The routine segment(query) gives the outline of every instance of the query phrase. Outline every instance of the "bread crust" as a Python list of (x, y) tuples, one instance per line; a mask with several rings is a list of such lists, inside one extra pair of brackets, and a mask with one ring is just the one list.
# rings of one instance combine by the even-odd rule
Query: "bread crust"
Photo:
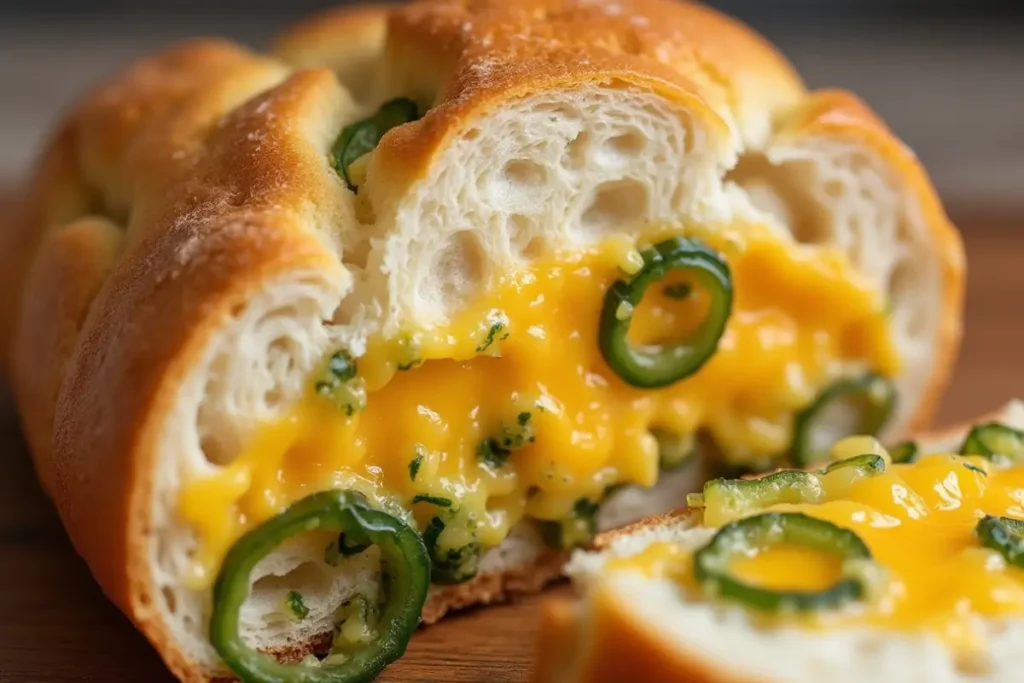
[(331, 69), (358, 99), (372, 96), (377, 71), (376, 67), (384, 48), (387, 30), (387, 6), (375, 3), (337, 8), (319, 13), (291, 27), (275, 41), (271, 52), (295, 67), (325, 67)]
[[(572, 612), (573, 606), (565, 599), (548, 601), (542, 606), (541, 626), (538, 632), (539, 654), (532, 679), (537, 683), (568, 681), (592, 683), (616, 683), (632, 680), (656, 683), (765, 683), (760, 679), (737, 675), (696, 652), (685, 652), (673, 643), (663, 640), (627, 609), (622, 598), (606, 586), (598, 585), (585, 620), (589, 638), (581, 645), (574, 630), (581, 626)], [(583, 648), (571, 678), (565, 676), (563, 654), (576, 648)]]
[(421, 614), (423, 623), (429, 625), (439, 621), (447, 612), (475, 605), (485, 605), (503, 602), (515, 597), (539, 592), (546, 585), (559, 578), (568, 554), (563, 552), (548, 551), (532, 563), (516, 565), (505, 569), (499, 573), (481, 573), (466, 583), (448, 586), (434, 586)]
[[(326, 121), (333, 127), (356, 117), (356, 106), (331, 70), (299, 69), (219, 40), (190, 41), (144, 60), (91, 91), (63, 118), (28, 185), (14, 225), (0, 235), (0, 289), (20, 294), (1, 298), (0, 332), (23, 426), (37, 470), (73, 541), (103, 589), (152, 642), (172, 671), (184, 681), (207, 681), (214, 676), (184, 656), (159, 615), (148, 560), (153, 469), (162, 425), (173, 409), (183, 379), (224, 321), (266, 284), (296, 269), (317, 273), (342, 293), (348, 277), (333, 247), (310, 224), (343, 220), (350, 201), (323, 154), (312, 154), (307, 132)], [(770, 136), (848, 136), (876, 149), (914, 190), (944, 267), (945, 309), (934, 371), (913, 423), (926, 422), (947, 376), (959, 339), (963, 268), (960, 243), (919, 163), (864, 106), (843, 92), (808, 95), (792, 67), (762, 38), (733, 20), (696, 4), (646, 0), (610, 4), (531, 0), (521, 2), (434, 0), (399, 9), (374, 8), (332, 13), (285, 34), (276, 53), (299, 64), (329, 64), (338, 70), (379, 60), (377, 75), (400, 63), (436, 102), (424, 118), (384, 136), (373, 163), (388, 179), (388, 191), (400, 195), (424, 176), (446, 143), (481, 114), (532, 92), (591, 84), (645, 88), (683, 105), (721, 137), (759, 146)], [(556, 574), (554, 558), (535, 567), (440, 592), (424, 616), (430, 622), (452, 607), (490, 601), (520, 589), (535, 590)]]
[[(186, 154), (200, 147), (197, 128), (204, 128), (203, 152), (186, 161), (176, 182), (162, 192), (163, 203), (140, 209), (146, 215), (127, 226), (124, 247), (80, 325), (59, 391), (49, 407), (29, 402), (40, 385), (39, 368), (60, 366), (60, 358), (47, 356), (32, 340), (59, 337), (68, 323), (42, 313), (61, 300), (43, 301), (44, 291), (25, 291), (12, 359), (12, 378), (25, 431), (31, 437), (33, 458), (73, 542), (107, 595), (138, 625), (182, 681), (209, 678), (182, 654), (156, 610), (147, 549), (153, 467), (164, 418), (174, 409), (179, 383), (222, 321), (270, 280), (293, 269), (307, 269), (341, 281), (343, 274), (335, 256), (306, 227), (295, 203), (304, 196), (334, 192), (328, 181), (291, 154), (292, 124), (305, 101), (337, 89), (329, 71), (300, 71), (283, 84), (217, 121), (227, 85), (210, 75), (220, 70), (221, 78), (276, 84), (285, 70), (220, 43), (189, 43), (145, 62), (99, 91), (72, 115), (68, 125), (105, 139), (89, 141), (118, 157), (131, 157), (136, 136), (138, 99), (149, 105), (148, 117), (157, 117), (178, 106), (163, 134), (181, 133)], [(41, 437), (52, 424), (52, 446), (44, 451)], [(66, 285), (67, 291), (85, 291), (85, 282)], [(106, 123), (106, 128), (88, 127), (94, 118)], [(253, 154), (256, 143), (272, 154)], [(248, 135), (253, 129), (263, 133), (258, 141)], [(158, 104), (150, 89), (166, 98)]]
[[(688, 108), (693, 116), (728, 139), (730, 125), (738, 127), (740, 135), (778, 117), (801, 100), (805, 89), (789, 63), (765, 40), (738, 22), (697, 4), (659, 0), (636, 0), (612, 4), (532, 0), (521, 2), (441, 0), (414, 4), (389, 16), (388, 60), (402, 64), (423, 82), (436, 83), (435, 104), (424, 118), (385, 137), (375, 153), (375, 164), (386, 174), (396, 195), (426, 176), (433, 160), (452, 138), (483, 112), (533, 92), (589, 84), (631, 86), (648, 89)], [(645, 23), (634, 22), (630, 17), (645, 17)]]

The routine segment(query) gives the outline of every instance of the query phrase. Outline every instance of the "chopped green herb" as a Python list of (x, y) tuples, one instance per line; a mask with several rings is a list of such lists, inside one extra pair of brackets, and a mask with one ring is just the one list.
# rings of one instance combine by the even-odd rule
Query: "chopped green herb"
[(429, 550), (436, 545), (438, 538), (445, 528), (445, 522), (439, 517), (434, 515), (428, 523), (423, 533), (423, 539), (426, 546)]
[(328, 368), (332, 375), (339, 381), (344, 382), (353, 379), (357, 373), (357, 366), (356, 362), (347, 351), (339, 351), (332, 355), (328, 364)]
[(401, 371), (407, 371), (419, 366), (424, 362), (421, 356), (421, 345), (419, 337), (409, 332), (401, 332), (395, 340), (395, 347), (394, 352), (396, 360), (397, 369)]
[(329, 543), (325, 549), (324, 556), (325, 563), (331, 566), (337, 566), (342, 557), (347, 557), (359, 554), (363, 552), (369, 548), (371, 544), (367, 538), (360, 538), (358, 534), (341, 532), (337, 538)]
[(423, 502), (431, 504), (440, 507), (448, 508), (452, 506), (452, 500), (446, 497), (434, 496), (427, 494), (418, 494), (413, 497), (412, 502), (413, 504)]
[(309, 614), (309, 610), (305, 605), (301, 595), (299, 592), (292, 590), (287, 593), (285, 597), (285, 602), (289, 611), (295, 620), (302, 620)]
[(572, 513), (568, 518), (560, 521), (546, 521), (540, 523), (540, 529), (545, 542), (552, 547), (566, 549), (588, 544), (593, 538), (597, 530), (597, 522), (596, 518), (600, 505), (596, 502), (585, 498), (581, 498), (574, 504)]
[(612, 484), (607, 485), (604, 490), (603, 496), (606, 497), (610, 496), (624, 488), (630, 485), (628, 482), (617, 482)]
[(663, 288), (663, 292), (666, 297), (677, 300), (681, 300), (687, 298), (692, 292), (692, 285), (685, 283), (676, 283), (667, 285)]
[(597, 513), (600, 507), (599, 503), (590, 500), (584, 497), (579, 499), (574, 505), (573, 510), (574, 514), (579, 518), (588, 519), (593, 518)]
[(417, 446), (416, 451), (416, 456), (409, 462), (409, 472), (411, 481), (415, 481), (419, 470), (425, 458), (424, 450), (422, 446)]
[(477, 448), (477, 455), (480, 460), (495, 468), (500, 468), (506, 462), (512, 451), (520, 449), (535, 441), (531, 420), (533, 415), (526, 410), (517, 414), (515, 424), (503, 424), (500, 437), (491, 437), (481, 440)]
[(528, 412), (520, 412), (517, 417), (517, 424), (512, 426), (505, 425), (502, 429), (502, 445), (506, 448), (514, 450), (522, 448), (536, 440), (530, 423), (532, 415)]
[(481, 440), (477, 448), (477, 455), (480, 460), (496, 469), (501, 467), (506, 461), (511, 453), (511, 450), (502, 446), (497, 439), (492, 437)]
[(963, 464), (966, 469), (970, 470), (987, 477), (987, 473), (982, 469), (971, 463), (964, 462)]
[(506, 320), (495, 320), (491, 325), (484, 341), (476, 347), (476, 352), (482, 352), (488, 350), (496, 340), (502, 341), (508, 338), (509, 334), (508, 332), (501, 334), (506, 327)]
[(472, 518), (461, 518), (466, 524), (459, 523), (460, 517), (450, 518), (448, 523), (436, 516), (431, 519), (423, 533), (423, 540), (432, 560), (431, 579), (434, 583), (445, 584), (455, 584), (467, 581), (476, 575), (482, 549), (473, 529), (474, 525)]
[(365, 387), (360, 379), (357, 379), (357, 364), (347, 351), (342, 350), (335, 353), (329, 358), (315, 385), (316, 393), (334, 402), (349, 417), (365, 408), (366, 400)]

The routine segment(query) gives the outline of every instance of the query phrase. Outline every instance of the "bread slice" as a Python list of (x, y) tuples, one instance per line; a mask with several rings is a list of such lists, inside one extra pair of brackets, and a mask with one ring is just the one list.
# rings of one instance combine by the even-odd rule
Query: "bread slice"
[[(928, 420), (947, 377), (960, 337), (963, 267), (961, 244), (920, 164), (863, 103), (843, 91), (807, 92), (788, 62), (751, 30), (700, 5), (657, 0), (598, 3), (433, 0), (402, 8), (345, 10), (309, 20), (284, 36), (269, 56), (218, 40), (190, 41), (143, 60), (90, 91), (64, 118), (35, 169), (14, 224), (0, 236), (0, 329), (22, 423), (41, 482), (53, 499), (71, 538), (106, 593), (139, 626), (181, 680), (204, 681), (231, 674), (208, 641), (211, 594), (186, 580), (198, 546), (196, 532), (179, 517), (178, 501), (185, 482), (227, 468), (260, 424), (288, 413), (320, 359), (340, 346), (358, 350), (372, 332), (437, 326), (504, 275), (543, 257), (580, 250), (611, 235), (636, 236), (649, 224), (712, 226), (738, 219), (761, 221), (812, 260), (818, 248), (837, 247), (863, 279), (889, 298), (892, 339), (904, 363), (895, 381), (902, 396), (888, 432), (893, 437)], [(287, 659), (301, 657), (329, 639), (335, 607), (354, 593), (375, 590), (380, 568), (356, 563), (325, 575), (316, 545), (301, 539), (282, 547), (257, 567), (241, 628), (248, 643)], [(485, 556), (476, 580), (432, 591), (423, 615), (429, 623), (453, 608), (535, 590), (556, 573), (561, 560), (524, 524)], [(357, 199), (328, 164), (329, 151), (340, 130), (398, 95), (430, 103), (426, 116), (386, 134), (375, 151)], [(693, 469), (662, 478), (654, 490), (622, 490), (603, 507), (602, 527), (612, 526), (675, 506), (703, 477)], [(305, 595), (310, 614), (299, 626), (280, 616), (279, 590), (288, 580)]]
[[(992, 619), (986, 630), (990, 656), (983, 661), (957, 659), (938, 639), (926, 634), (904, 633), (862, 627), (813, 631), (793, 626), (773, 628), (755, 624), (743, 608), (725, 608), (706, 602), (685, 599), (670, 581), (649, 579), (638, 573), (603, 571), (610, 559), (633, 556), (655, 541), (670, 541), (694, 550), (704, 545), (716, 530), (701, 526), (701, 512), (684, 509), (599, 536), (592, 551), (577, 551), (566, 568), (582, 598), (575, 602), (556, 601), (546, 604), (539, 640), (540, 653), (535, 681), (554, 683), (632, 680), (706, 682), (810, 683), (826, 680), (841, 683), (869, 680), (937, 683), (1019, 681), (1018, 659), (1024, 648), (1024, 619)], [(1024, 402), (1013, 401), (998, 411), (966, 425), (920, 435), (916, 440), (924, 453), (956, 452), (971, 425), (993, 420), (1024, 429)]]

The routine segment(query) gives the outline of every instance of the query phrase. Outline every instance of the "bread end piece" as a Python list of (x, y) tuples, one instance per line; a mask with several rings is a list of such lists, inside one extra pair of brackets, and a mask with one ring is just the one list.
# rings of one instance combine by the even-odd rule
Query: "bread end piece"
[[(654, 620), (668, 622), (675, 605), (670, 591), (659, 596), (644, 589), (644, 580), (602, 573), (601, 566), (608, 557), (628, 556), (657, 538), (698, 545), (705, 536), (693, 538), (700, 520), (700, 512), (682, 509), (599, 535), (592, 550), (576, 552), (567, 568), (582, 596), (575, 600), (559, 598), (543, 604), (537, 641), (534, 683), (608, 683), (626, 680), (709, 683), (787, 683), (779, 674), (749, 674), (750, 667), (740, 667), (720, 649), (715, 654), (700, 646), (698, 634), (681, 630), (681, 622), (668, 629)], [(943, 681), (1004, 680), (942, 669), (941, 663), (913, 669), (930, 654), (935, 661), (938, 643), (907, 639), (902, 652), (899, 638), (887, 638), (896, 655), (886, 652), (886, 677), (909, 663), (915, 674), (900, 680)], [(970, 429), (980, 422), (997, 421), (1024, 429), (1024, 402), (1015, 399), (998, 410), (954, 426), (916, 434), (914, 438), (926, 453), (955, 451)], [(760, 637), (748, 621), (712, 616), (705, 625), (727, 639), (741, 628), (748, 641)], [(807, 643), (798, 632), (794, 638), (776, 643), (776, 651), (765, 648), (770, 656), (786, 657), (784, 647), (834, 647), (841, 634), (826, 642)], [(878, 672), (870, 671), (837, 672), (819, 668), (816, 680), (867, 680)], [(734, 657), (754, 657), (767, 654), (743, 651), (738, 638)]]

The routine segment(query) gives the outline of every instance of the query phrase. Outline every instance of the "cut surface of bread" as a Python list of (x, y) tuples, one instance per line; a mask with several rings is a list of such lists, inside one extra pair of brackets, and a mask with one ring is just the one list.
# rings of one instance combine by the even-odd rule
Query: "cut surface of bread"
[[(922, 456), (912, 465), (894, 465), (909, 506), (920, 493), (928, 502), (926, 516), (945, 515), (946, 526), (925, 531), (945, 538), (944, 561), (934, 561), (932, 541), (902, 537), (899, 562), (891, 567), (905, 587), (890, 603), (876, 595), (881, 616), (849, 609), (844, 616), (802, 623), (794, 617), (778, 621), (762, 618), (748, 607), (683, 588), (684, 578), (651, 574), (651, 557), (671, 562), (662, 550), (669, 545), (689, 557), (715, 537), (716, 528), (704, 526), (701, 509), (687, 509), (600, 536), (593, 551), (577, 551), (566, 568), (581, 596), (577, 602), (560, 601), (546, 605), (536, 680), (549, 682), (635, 680), (656, 681), (747, 681), (796, 683), (806, 681), (1017, 681), (1024, 625), (1024, 585), (1019, 570), (1007, 566), (1007, 559), (971, 535), (957, 536), (959, 505), (968, 513), (967, 528), (980, 519), (970, 507), (979, 504), (990, 514), (1024, 515), (1011, 501), (1023, 492), (1020, 465), (988, 469), (988, 461), (941, 455), (959, 451), (971, 426), (922, 435), (917, 441)], [(821, 558), (797, 555), (786, 547), (790, 563), (760, 577), (799, 590), (798, 577), (813, 577)], [(886, 518), (876, 505), (873, 533), (853, 524), (880, 558), (892, 559), (885, 548)], [(1024, 428), (1024, 403), (1017, 401), (974, 424), (1001, 423), (1017, 429)], [(925, 581), (940, 586), (944, 594), (923, 605), (914, 605)], [(818, 506), (790, 507), (831, 518), (838, 503), (826, 502)], [(871, 495), (863, 481), (842, 504), (848, 507)], [(757, 558), (729, 565), (742, 578)], [(905, 571), (917, 562), (933, 562), (917, 576)], [(971, 477), (981, 477), (988, 490), (971, 491)], [(976, 462), (989, 473), (965, 469), (963, 462)], [(912, 513), (901, 522), (909, 528), (915, 524)], [(896, 482), (880, 476), (878, 487)], [(930, 491), (925, 482), (939, 482)]]
[[(564, 550), (595, 532), (675, 507), (705, 479), (705, 462), (677, 467), (697, 450), (740, 466), (760, 468), (790, 458), (800, 430), (812, 444), (855, 430), (869, 411), (889, 439), (928, 421), (959, 344), (963, 269), (961, 244), (919, 162), (856, 97), (843, 91), (808, 92), (786, 60), (751, 30), (700, 5), (657, 0), (616, 2), (430, 0), (398, 8), (364, 7), (317, 16), (286, 33), (268, 56), (216, 39), (188, 42), (143, 60), (90, 91), (63, 119), (27, 186), (18, 222), (0, 235), (0, 288), (19, 293), (0, 302), (7, 367), (39, 477), (96, 578), (184, 681), (232, 675), (209, 637), (214, 585), (230, 549), (303, 498), (324, 490), (353, 490), (398, 521), (425, 534), (435, 581), (421, 613), (428, 623), (452, 609), (538, 588), (555, 574)], [(246, 645), (294, 661), (330, 643), (352, 601), (381, 595), (383, 574), (376, 550), (330, 557), (336, 534), (312, 532), (291, 537), (255, 565), (238, 623)], [(644, 365), (655, 353), (692, 338), (668, 364), (686, 368), (672, 376)], [(659, 259), (677, 262), (643, 293), (636, 281), (661, 267)], [(641, 298), (608, 308), (620, 283)], [(834, 386), (853, 391), (853, 401), (830, 403)]]

